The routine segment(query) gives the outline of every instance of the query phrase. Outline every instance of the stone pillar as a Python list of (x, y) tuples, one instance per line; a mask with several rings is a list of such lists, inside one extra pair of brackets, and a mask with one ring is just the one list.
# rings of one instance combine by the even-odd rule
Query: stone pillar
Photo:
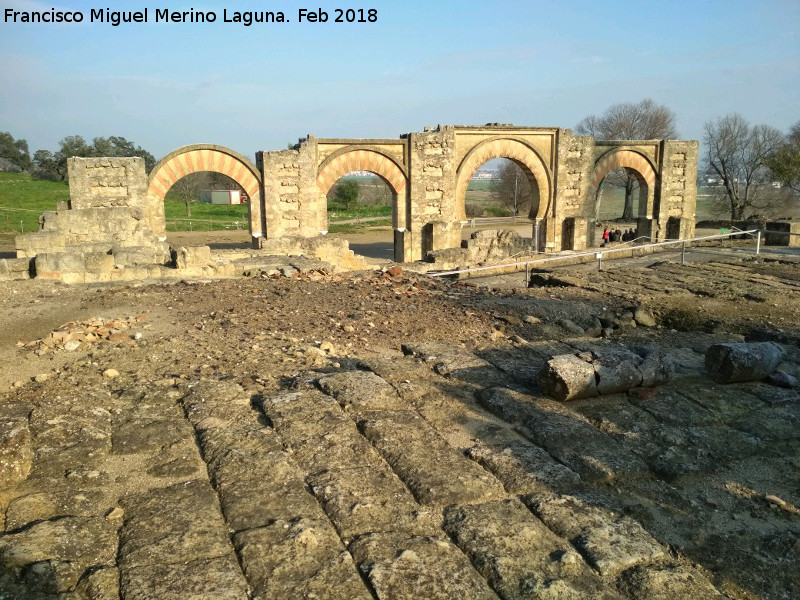
[[(540, 210), (539, 217), (546, 217), (549, 222), (546, 227), (547, 237), (546, 248), (551, 251), (566, 249), (581, 250), (587, 248), (588, 238), (586, 231), (589, 222), (594, 216), (594, 191), (591, 187), (591, 176), (594, 165), (593, 157), (594, 138), (586, 136), (574, 136), (571, 130), (559, 130), (553, 204), (548, 212)], [(568, 240), (562, 239), (565, 231), (572, 237)]]
[(668, 221), (671, 217), (678, 220), (676, 226), (680, 239), (694, 237), (697, 194), (698, 141), (685, 141), (663, 140), (661, 144), (661, 169), (657, 183), (656, 202), (657, 206), (653, 215), (658, 221), (659, 228), (665, 235)]
[[(434, 130), (409, 134), (409, 181), (407, 230), (414, 245), (409, 260), (422, 260), (428, 251), (460, 246), (460, 236), (461, 226), (456, 205), (456, 166), (454, 157), (455, 143), (454, 130), (452, 126), (441, 126)], [(432, 225), (436, 223), (450, 224), (448, 227), (436, 225), (437, 233), (433, 232)], [(458, 238), (452, 233), (458, 228)]]
[(266, 226), (266, 237), (270, 239), (278, 237), (315, 237), (327, 229), (326, 195), (316, 186), (316, 140), (310, 135), (297, 149), (258, 153), (257, 161), (261, 169), (264, 192), (264, 199), (263, 203)]
[(429, 252), (451, 248), (456, 248), (461, 247), (462, 225), (460, 221), (452, 222), (445, 222), (439, 221), (426, 224), (422, 229), (422, 243), (423, 259)]

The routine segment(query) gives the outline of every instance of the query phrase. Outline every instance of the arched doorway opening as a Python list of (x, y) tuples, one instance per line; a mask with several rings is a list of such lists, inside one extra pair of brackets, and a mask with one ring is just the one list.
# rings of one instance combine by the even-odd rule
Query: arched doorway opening
[(164, 198), (164, 211), (167, 242), (176, 247), (182, 245), (208, 245), (214, 248), (228, 248), (247, 247), (251, 241), (249, 222), (249, 195), (235, 180), (223, 174), (211, 171), (200, 171), (185, 175), (171, 186)]
[(357, 254), (370, 258), (390, 260), (394, 258), (394, 243), (393, 228), (396, 223), (396, 195), (382, 177), (370, 171), (360, 170), (343, 175), (332, 185), (326, 196), (327, 202), (328, 235), (340, 236), (348, 240), (350, 248)]
[[(232, 150), (220, 146), (208, 144), (198, 144), (177, 149), (160, 160), (153, 169), (148, 178), (148, 196), (158, 222), (155, 228), (158, 234), (165, 237), (167, 232), (164, 200), (171, 189), (182, 180), (190, 175), (201, 173), (216, 173), (235, 183), (227, 185), (240, 191), (240, 200), (246, 197), (246, 224), (242, 229), (248, 231), (250, 243), (254, 243), (266, 232), (261, 196), (261, 178), (257, 168), (249, 160)], [(233, 214), (234, 223), (237, 215)]]
[(398, 246), (396, 232), (406, 227), (406, 209), (407, 177), (401, 166), (390, 157), (380, 152), (367, 148), (348, 147), (333, 154), (320, 165), (316, 185), (325, 198), (327, 209), (326, 215), (328, 235), (338, 235), (347, 239), (353, 252), (370, 258), (402, 260), (403, 248)]
[[(497, 138), (482, 142), (470, 151), (459, 166), (456, 195), (457, 200), (456, 211), (460, 219), (468, 224), (462, 231), (465, 238), (470, 236), (481, 224), (480, 217), (470, 217), (467, 213), (467, 195), (470, 187), (483, 194), (485, 202), (494, 196), (492, 207), (496, 214), (505, 213), (506, 223), (485, 223), (494, 229), (512, 227), (519, 230), (520, 235), (531, 238), (538, 234), (537, 248), (544, 249), (548, 236), (546, 221), (551, 207), (552, 191), (551, 175), (543, 160), (533, 148), (518, 140)], [(479, 183), (487, 171), (493, 172), (490, 176), (495, 181), (486, 183)], [(475, 211), (477, 202), (470, 202), (470, 212)], [(478, 195), (472, 195), (472, 199), (478, 200)]]
[(594, 195), (595, 237), (595, 244), (602, 243), (601, 235), (604, 229), (614, 232), (613, 241), (628, 241), (635, 239), (654, 237), (653, 224), (656, 173), (648, 159), (639, 153), (628, 150), (610, 152), (597, 161), (591, 180)]
[(523, 220), (537, 217), (541, 193), (536, 178), (524, 164), (511, 159), (499, 158), (488, 161), (478, 167), (470, 179), (465, 196), (465, 216), (469, 219), (489, 218), (508, 219), (513, 222), (517, 219)]

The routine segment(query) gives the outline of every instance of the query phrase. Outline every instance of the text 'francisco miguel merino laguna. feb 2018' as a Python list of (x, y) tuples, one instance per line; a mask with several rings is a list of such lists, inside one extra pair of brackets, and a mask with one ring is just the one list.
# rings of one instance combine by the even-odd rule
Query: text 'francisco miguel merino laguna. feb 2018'
[[(108, 8), (92, 9), (87, 13), (79, 11), (64, 11), (53, 9), (46, 11), (19, 11), (6, 8), (3, 13), (5, 23), (42, 23), (47, 24), (102, 23), (114, 26), (136, 23), (228, 23), (250, 26), (254, 24), (289, 23), (290, 17), (284, 11), (239, 11), (224, 9), (220, 16), (214, 11), (202, 11), (191, 9), (187, 11), (178, 11), (167, 9), (152, 9), (146, 8), (136, 11), (114, 11)], [(374, 23), (378, 21), (378, 9), (362, 8), (332, 9), (327, 10), (299, 8), (295, 22), (302, 23)]]

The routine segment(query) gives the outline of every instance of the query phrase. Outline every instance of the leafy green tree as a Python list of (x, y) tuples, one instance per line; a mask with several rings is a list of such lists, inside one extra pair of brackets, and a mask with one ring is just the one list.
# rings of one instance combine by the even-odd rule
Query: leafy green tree
[(44, 150), (37, 151), (34, 156), (33, 163), (37, 166), (33, 174), (41, 179), (66, 180), (68, 176), (67, 160), (72, 157), (140, 157), (144, 159), (146, 172), (150, 172), (156, 163), (154, 156), (140, 147), (122, 137), (114, 136), (107, 138), (97, 137), (93, 139), (92, 144), (88, 144), (82, 136), (74, 135), (61, 140), (59, 150), (54, 153)]
[(791, 129), (785, 140), (766, 161), (767, 165), (771, 170), (776, 179), (790, 188), (797, 194), (800, 194), (800, 120)]
[(66, 163), (60, 165), (55, 155), (50, 150), (38, 150), (34, 153), (33, 160), (34, 167), (32, 173), (35, 178), (53, 181), (64, 181), (66, 178)]
[(360, 186), (359, 182), (353, 179), (343, 179), (335, 185), (333, 196), (333, 203), (345, 210), (349, 210), (354, 205), (358, 202), (360, 195)]
[(724, 197), (729, 207), (732, 220), (742, 220), (747, 210), (755, 209), (762, 210), (770, 207), (776, 200), (765, 193), (772, 176), (767, 163), (784, 141), (782, 133), (775, 128), (765, 125), (756, 125), (751, 127), (743, 117), (734, 113), (706, 123), (704, 141), (706, 157), (707, 172), (716, 174), (721, 180)]
[[(590, 135), (599, 140), (639, 140), (674, 139), (678, 137), (675, 123), (676, 115), (670, 108), (656, 104), (652, 99), (645, 99), (637, 103), (622, 103), (611, 106), (600, 116), (591, 115), (583, 119), (574, 129), (580, 135)], [(625, 188), (625, 203), (622, 217), (626, 219), (634, 219), (634, 197), (639, 185), (637, 177), (626, 168), (615, 170), (608, 178), (611, 183)], [(603, 182), (598, 187), (596, 198), (598, 207)]]
[(0, 159), (4, 159), (11, 165), (22, 171), (28, 171), (32, 168), (32, 163), (29, 152), (27, 141), (23, 139), (15, 140), (9, 132), (0, 132)]

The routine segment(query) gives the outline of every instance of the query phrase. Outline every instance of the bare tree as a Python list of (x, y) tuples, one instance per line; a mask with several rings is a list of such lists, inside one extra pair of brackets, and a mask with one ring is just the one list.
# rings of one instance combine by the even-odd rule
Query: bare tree
[(209, 177), (207, 172), (191, 173), (185, 176), (173, 184), (171, 190), (185, 204), (187, 217), (191, 217), (191, 203), (198, 200), (200, 191), (209, 187)]
[(497, 200), (515, 217), (528, 210), (530, 206), (532, 196), (530, 183), (526, 174), (519, 165), (510, 160), (506, 160), (499, 169), (498, 178), (492, 182), (491, 191), (493, 198)]
[(721, 179), (725, 197), (729, 206), (731, 219), (739, 220), (745, 217), (745, 211), (754, 209), (761, 210), (768, 208), (774, 202), (765, 191), (772, 176), (767, 162), (781, 145), (783, 141), (783, 135), (775, 128), (765, 125), (750, 126), (744, 118), (734, 113), (706, 123), (704, 141), (707, 153), (706, 158), (708, 171), (715, 174)]
[[(637, 140), (674, 139), (678, 137), (675, 124), (676, 118), (675, 113), (670, 108), (656, 104), (652, 99), (645, 99), (637, 103), (622, 103), (611, 106), (600, 116), (590, 115), (577, 124), (574, 131), (581, 135), (590, 135), (599, 140)], [(634, 219), (634, 197), (639, 185), (637, 176), (626, 168), (615, 170), (608, 178), (611, 183), (625, 188), (625, 203), (622, 217), (626, 219)], [(601, 181), (596, 192), (596, 205), (599, 212), (602, 184)]]

